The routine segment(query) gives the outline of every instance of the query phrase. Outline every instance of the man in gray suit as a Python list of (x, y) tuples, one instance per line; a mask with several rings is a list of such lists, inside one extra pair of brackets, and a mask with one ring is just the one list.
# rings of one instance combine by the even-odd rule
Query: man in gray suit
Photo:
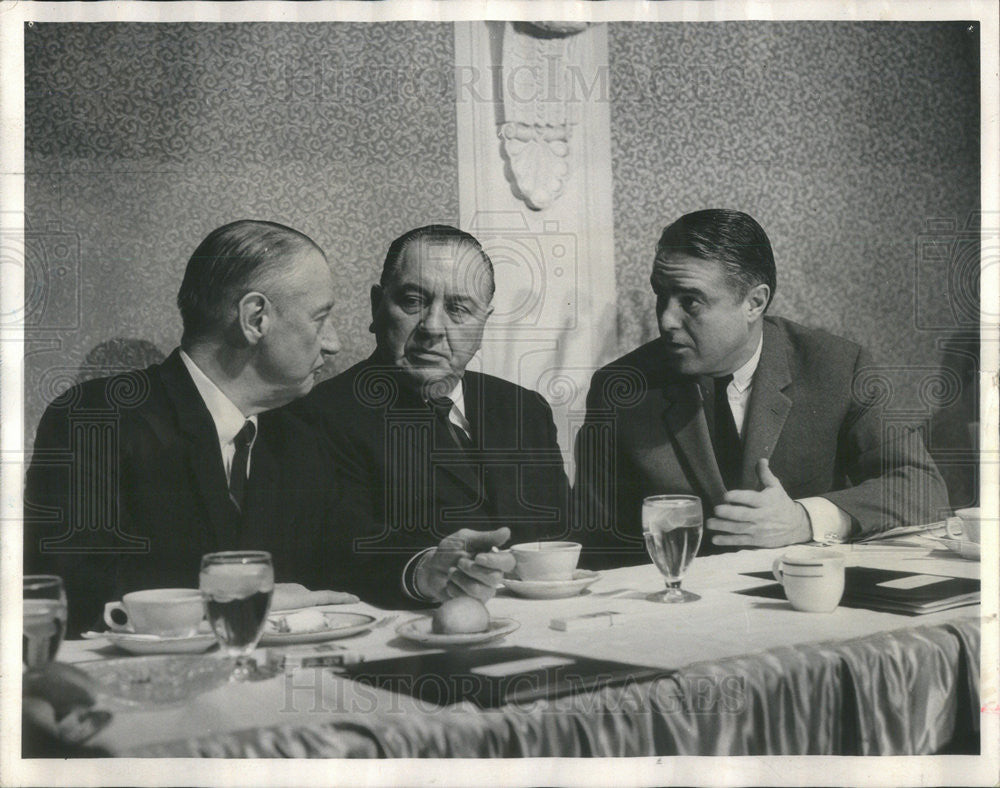
[(899, 525), (934, 521), (948, 508), (944, 483), (915, 430), (884, 422), (878, 398), (867, 393), (864, 380), (871, 357), (856, 343), (767, 314), (777, 283), (770, 241), (761, 226), (747, 214), (728, 210), (703, 210), (683, 216), (664, 230), (658, 244), (651, 277), (661, 335), (595, 373), (588, 393), (586, 421), (577, 438), (576, 522), (597, 566), (620, 565), (646, 560), (641, 535), (642, 498), (656, 494), (695, 494), (702, 499), (706, 530), (701, 553), (744, 547), (774, 547), (810, 541), (836, 542)]

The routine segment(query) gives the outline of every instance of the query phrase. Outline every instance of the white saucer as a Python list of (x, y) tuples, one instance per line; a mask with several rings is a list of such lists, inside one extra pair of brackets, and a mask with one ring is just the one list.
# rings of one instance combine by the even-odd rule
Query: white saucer
[(114, 645), (130, 653), (140, 655), (163, 654), (188, 654), (204, 652), (217, 642), (214, 634), (199, 633), (192, 636), (170, 637), (124, 632), (108, 632), (99, 633), (95, 632), (85, 632), (80, 636), (85, 639), (105, 638)]
[[(315, 608), (321, 612), (326, 620), (326, 627), (320, 629), (280, 633), (265, 631), (260, 640), (260, 646), (274, 646), (317, 643), (350, 636), (363, 632), (371, 628), (378, 621), (374, 616), (358, 613), (329, 610), (324, 609), (326, 605)], [(295, 611), (282, 611), (268, 615), (270, 620)]]
[(969, 560), (981, 561), (981, 544), (969, 541), (957, 539), (939, 538), (939, 541), (946, 545), (948, 549)]
[(409, 620), (399, 625), (396, 629), (396, 633), (402, 637), (421, 644), (431, 646), (471, 645), (485, 642), (505, 636), (519, 627), (519, 622), (508, 618), (493, 618), (488, 629), (483, 632), (459, 634), (439, 634), (431, 631), (432, 619), (429, 615)]
[(533, 599), (556, 599), (576, 596), (600, 577), (600, 572), (579, 569), (574, 571), (573, 578), (569, 580), (553, 581), (528, 581), (508, 577), (504, 577), (504, 585), (511, 591), (520, 596)]

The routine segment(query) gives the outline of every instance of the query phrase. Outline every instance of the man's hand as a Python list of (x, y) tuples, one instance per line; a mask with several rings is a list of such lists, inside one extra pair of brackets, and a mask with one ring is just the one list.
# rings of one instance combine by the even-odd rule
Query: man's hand
[(111, 712), (95, 707), (98, 688), (94, 680), (82, 670), (72, 665), (53, 662), (40, 667), (28, 670), (22, 675), (22, 724), (27, 740), (24, 745), (27, 750), (41, 754), (52, 748), (57, 752), (59, 744), (75, 745), (84, 742), (108, 725), (112, 718)]
[(436, 601), (442, 601), (459, 596), (470, 596), (485, 602), (494, 596), (505, 572), (513, 571), (516, 561), (509, 553), (492, 552), (492, 548), (506, 543), (510, 537), (510, 528), (503, 527), (492, 531), (480, 532), (465, 528), (444, 538), (435, 549), (421, 560), (416, 570), (414, 580), (417, 590), (423, 595)]
[(771, 472), (768, 460), (763, 458), (758, 461), (757, 472), (764, 489), (760, 492), (748, 490), (731, 490), (725, 494), (723, 503), (714, 508), (714, 516), (708, 519), (705, 527), (711, 531), (722, 532), (712, 537), (713, 545), (728, 546), (779, 547), (812, 540), (812, 531), (808, 515), (804, 507), (789, 497), (778, 478)]

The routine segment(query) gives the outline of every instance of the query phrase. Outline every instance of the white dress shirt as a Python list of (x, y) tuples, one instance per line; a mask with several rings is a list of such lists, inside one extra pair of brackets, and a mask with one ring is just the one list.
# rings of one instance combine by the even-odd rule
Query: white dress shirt
[(255, 432), (248, 451), (247, 474), (249, 478), (252, 452), (256, 437), (257, 415), (246, 417), (239, 409), (195, 363), (182, 349), (180, 356), (209, 412), (216, 427), (227, 483), (230, 479), (232, 463), (235, 452), (234, 440), (248, 419), (254, 424)]
[[(797, 500), (805, 509), (809, 518), (814, 541), (826, 543), (844, 540), (850, 532), (851, 520), (849, 515), (827, 499), (822, 497), (810, 497)], [(760, 360), (763, 341), (762, 336), (754, 355), (742, 366), (733, 373), (733, 379), (727, 387), (727, 396), (737, 429), (742, 439), (744, 432), (746, 410), (753, 388), (753, 378)]]

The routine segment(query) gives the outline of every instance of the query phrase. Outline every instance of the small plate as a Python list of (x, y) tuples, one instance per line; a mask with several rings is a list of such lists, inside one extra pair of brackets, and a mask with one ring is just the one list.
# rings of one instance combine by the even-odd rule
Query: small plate
[[(274, 646), (317, 643), (350, 636), (369, 630), (378, 621), (375, 617), (367, 614), (325, 610), (321, 608), (316, 608), (323, 614), (327, 624), (325, 628), (320, 629), (282, 633), (269, 632), (265, 631), (260, 640), (260, 646)], [(283, 611), (270, 614), (268, 618), (274, 618), (294, 611)]]
[(575, 571), (572, 580), (554, 581), (529, 581), (512, 578), (504, 578), (504, 585), (511, 591), (520, 596), (533, 599), (556, 599), (570, 597), (578, 595), (587, 587), (599, 579), (601, 573), (593, 571), (580, 569)]
[(946, 545), (948, 549), (969, 560), (981, 561), (981, 544), (969, 541), (956, 539), (939, 538), (939, 541)]
[(217, 642), (214, 634), (199, 633), (192, 636), (170, 637), (124, 632), (109, 632), (88, 632), (81, 634), (84, 639), (104, 638), (117, 647), (135, 655), (174, 654), (193, 654), (205, 652)]
[(431, 646), (471, 645), (485, 642), (505, 636), (519, 627), (519, 622), (508, 618), (493, 618), (490, 623), (489, 629), (483, 632), (460, 634), (439, 634), (431, 631), (432, 621), (431, 615), (409, 620), (399, 625), (396, 629), (396, 633), (404, 638), (424, 645)]

